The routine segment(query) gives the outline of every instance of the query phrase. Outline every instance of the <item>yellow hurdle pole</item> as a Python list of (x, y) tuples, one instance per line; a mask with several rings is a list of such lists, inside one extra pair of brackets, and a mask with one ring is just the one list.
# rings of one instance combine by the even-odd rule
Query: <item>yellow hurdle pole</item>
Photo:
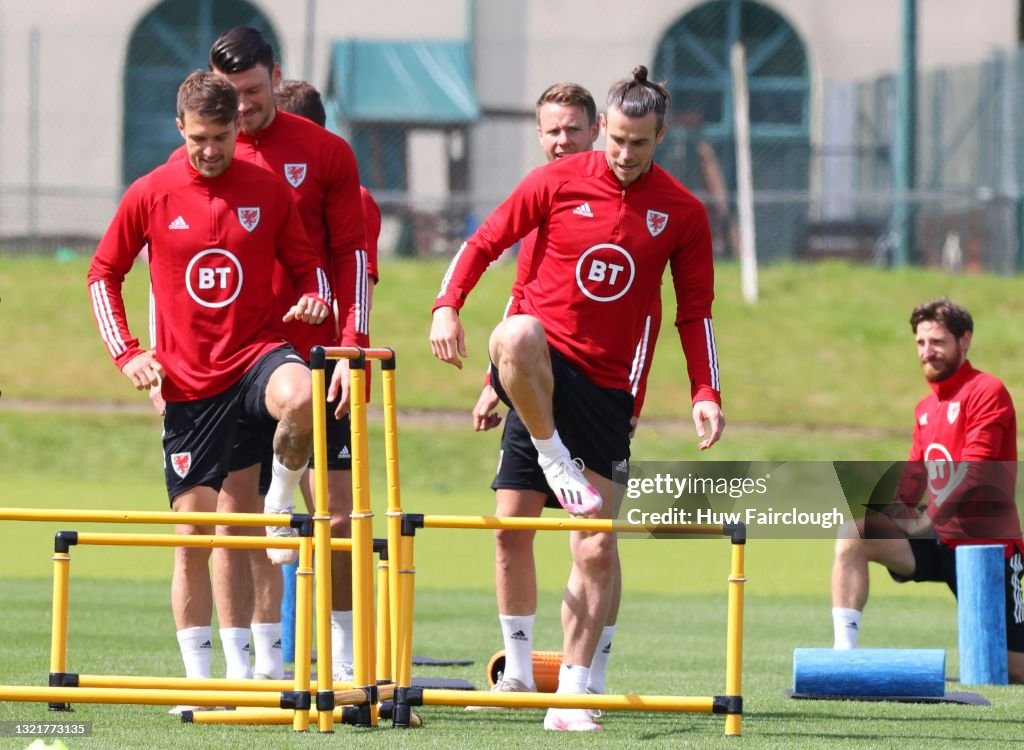
[(398, 444), (396, 385), (396, 357), (382, 361), (382, 380), (386, 482), (387, 486), (387, 508), (386, 513), (389, 567), (388, 580), (388, 610), (389, 614), (391, 675), (397, 680), (402, 673), (399, 653), (402, 641), (402, 614), (399, 608), (402, 597), (402, 585), (400, 581), (400, 553), (402, 517)]
[(290, 518), (286, 516), (247, 513), (126, 511), (115, 510), (43, 509), (27, 508), (0, 508), (0, 521), (66, 522), (87, 523), (106, 523), (188, 525), (229, 525), (249, 527), (290, 526)]
[[(110, 675), (84, 675), (77, 675), (77, 687), (106, 688), (137, 688), (187, 690), (220, 690), (258, 692), (279, 691), (290, 691), (294, 689), (294, 681), (290, 679), (270, 680), (207, 678), (200, 679), (179, 677)], [(333, 683), (334, 692), (351, 690), (351, 682), (338, 681)], [(311, 678), (308, 687), (311, 692), (317, 690), (317, 682)]]
[(317, 654), (317, 678), (318, 684), (316, 705), (319, 710), (317, 724), (320, 733), (333, 732), (333, 673), (331, 612), (332, 608), (331, 547), (330, 511), (328, 489), (327, 434), (326, 358), (322, 347), (314, 347), (311, 353), (314, 447), (314, 496), (315, 512), (313, 518), (315, 549), (315, 579)]
[(512, 708), (575, 708), (661, 712), (713, 713), (715, 698), (709, 697), (618, 695), (543, 693), (513, 693), (432, 689), (422, 690), (422, 705), (464, 706), (473, 705)]
[(208, 691), (178, 690), (134, 689), (63, 687), (10, 686), (0, 686), (0, 701), (27, 702), (64, 702), (114, 704), (169, 705), (187, 704), (205, 706), (247, 706), (269, 708), (282, 708), (282, 695), (278, 692)]
[[(197, 547), (249, 548), (253, 549), (278, 548), (288, 548), (299, 549), (301, 545), (300, 539), (293, 537), (192, 535), (135, 533), (76, 532), (78, 545), (107, 546)], [(332, 551), (347, 551), (351, 549), (351, 539), (330, 539), (330, 547)]]
[(742, 710), (742, 661), (743, 639), (744, 586), (746, 580), (744, 567), (746, 532), (743, 524), (736, 524), (732, 529), (731, 565), (728, 583), (727, 634), (726, 653), (726, 699), (738, 702), (737, 712), (728, 713), (725, 722), (725, 733), (728, 737), (741, 735)]
[(376, 663), (376, 670), (378, 682), (392, 681), (393, 672), (389, 609), (390, 604), (389, 585), (389, 560), (386, 546), (378, 551), (377, 576)]
[[(310, 684), (312, 602), (313, 550), (313, 541), (311, 536), (300, 536), (299, 560), (296, 572), (295, 638), (294, 675), (293, 689), (297, 693), (308, 688)], [(295, 710), (292, 725), (295, 732), (309, 731), (309, 710)]]
[[(354, 683), (355, 687), (369, 687), (375, 684), (373, 647), (373, 543), (372, 514), (369, 497), (368, 444), (366, 412), (365, 376), (366, 360), (360, 351), (360, 356), (349, 361), (350, 377), (350, 406), (352, 481), (353, 506), (351, 516), (352, 540)], [(357, 726), (376, 726), (376, 705), (368, 711), (362, 711), (356, 721)]]
[[(68, 641), (68, 609), (70, 574), (70, 545), (74, 543), (74, 532), (58, 532), (55, 537), (53, 561), (53, 584), (51, 626), (51, 650), (49, 684), (53, 686), (63, 686), (63, 676), (66, 672)], [(50, 710), (70, 711), (70, 704), (53, 702), (49, 706)]]
[(722, 525), (676, 524), (634, 524), (620, 520), (567, 517), (545, 517), (541, 518), (458, 515), (423, 515), (422, 520), (422, 528), (475, 529), (499, 529), (553, 531), (623, 532), (646, 533), (652, 532), (678, 534), (682, 536), (719, 536), (725, 533)]
[[(412, 704), (409, 700), (409, 693), (412, 683), (412, 649), (414, 618), (415, 579), (414, 548), (416, 522), (411, 520), (407, 514), (400, 519), (402, 526), (398, 543), (399, 554), (398, 560), (391, 563), (397, 570), (400, 595), (397, 610), (400, 621), (398, 632), (399, 643), (395, 646), (397, 670), (395, 677), (396, 691), (393, 712), (393, 726), (401, 728), (410, 728), (416, 725), (416, 716), (411, 708)], [(409, 534), (402, 533), (407, 529)]]

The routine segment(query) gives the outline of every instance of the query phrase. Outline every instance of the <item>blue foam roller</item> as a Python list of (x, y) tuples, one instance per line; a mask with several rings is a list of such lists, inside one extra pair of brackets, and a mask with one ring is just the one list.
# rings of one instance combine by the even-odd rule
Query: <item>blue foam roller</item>
[(810, 695), (870, 697), (942, 697), (945, 691), (945, 652), (941, 649), (862, 649), (840, 650), (821, 648), (796, 648), (794, 652), (793, 667), (794, 693)]
[(961, 545), (956, 548), (960, 675), (960, 682), (964, 684), (983, 684), (1006, 685), (1008, 681), (1004, 551), (1003, 545)]
[(297, 564), (286, 564), (280, 566), (283, 579), (283, 591), (281, 605), (282, 636), (281, 640), (283, 661), (287, 663), (294, 662), (295, 640), (295, 583)]

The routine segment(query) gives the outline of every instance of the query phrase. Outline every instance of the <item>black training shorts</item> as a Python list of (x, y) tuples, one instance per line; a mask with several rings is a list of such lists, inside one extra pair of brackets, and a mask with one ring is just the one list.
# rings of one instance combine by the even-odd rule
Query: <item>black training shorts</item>
[[(605, 477), (622, 484), (627, 480), (633, 396), (625, 391), (597, 386), (581, 373), (553, 348), (549, 348), (554, 382), (553, 404), (555, 425), (559, 435), (573, 457), (581, 459), (586, 467)], [(501, 384), (497, 368), (491, 363), (491, 383), (502, 402), (510, 407), (503, 430), (499, 463), (492, 489), (534, 490), (548, 494), (548, 507), (561, 507), (553, 497), (537, 461), (538, 455), (529, 435)]]

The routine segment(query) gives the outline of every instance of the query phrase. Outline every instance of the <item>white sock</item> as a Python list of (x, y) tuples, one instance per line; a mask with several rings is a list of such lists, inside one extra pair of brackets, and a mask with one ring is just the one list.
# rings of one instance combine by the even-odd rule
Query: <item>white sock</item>
[(251, 679), (253, 675), (250, 665), (250, 642), (251, 632), (249, 628), (220, 628), (220, 636), (224, 652), (226, 665), (226, 679)]
[(505, 651), (505, 668), (502, 675), (506, 678), (518, 680), (531, 688), (535, 686), (533, 671), (532, 644), (535, 615), (498, 615), (502, 631)]
[(294, 506), (294, 494), (300, 480), (306, 470), (305, 466), (295, 470), (289, 469), (283, 465), (275, 453), (272, 463), (272, 480), (264, 504), (264, 513), (292, 513)]
[(353, 641), (352, 610), (347, 611), (331, 610), (332, 666), (335, 673), (342, 669), (343, 665), (349, 669), (353, 667)]
[(560, 664), (557, 693), (585, 694), (591, 670), (586, 667), (564, 664)]
[(834, 632), (834, 643), (833, 648), (843, 650), (856, 648), (860, 629), (862, 612), (854, 609), (833, 607), (832, 613)]
[(538, 452), (538, 462), (543, 469), (560, 459), (570, 455), (568, 450), (562, 441), (556, 428), (550, 438), (544, 439), (538, 439), (531, 436), (531, 440)]
[(284, 679), (283, 659), (281, 642), (282, 632), (282, 625), (279, 621), (275, 623), (252, 623), (251, 628), (254, 649), (255, 663), (253, 669), (254, 674), (262, 675), (274, 679)]
[(201, 626), (177, 630), (177, 637), (184, 664), (186, 677), (192, 679), (211, 678), (212, 645), (211, 626)]
[(608, 625), (603, 628), (591, 665), (588, 686), (588, 692), (606, 693), (606, 673), (608, 660), (611, 652), (612, 641), (616, 630), (616, 625)]

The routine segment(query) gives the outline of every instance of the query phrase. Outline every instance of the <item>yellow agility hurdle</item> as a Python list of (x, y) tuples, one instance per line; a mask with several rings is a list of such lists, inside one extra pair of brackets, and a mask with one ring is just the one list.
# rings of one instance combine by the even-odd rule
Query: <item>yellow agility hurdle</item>
[[(746, 530), (744, 524), (706, 525), (684, 525), (674, 524), (638, 525), (619, 520), (575, 518), (539, 518), (402, 514), (400, 558), (391, 563), (408, 575), (404, 585), (411, 589), (415, 572), (412, 539), (419, 528), (480, 529), (528, 529), (540, 531), (640, 532), (644, 531), (684, 535), (724, 536), (732, 539), (732, 550), (728, 585), (725, 694), (711, 697), (529, 693), (495, 693), (488, 691), (458, 691), (411, 687), (411, 680), (402, 680), (411, 675), (411, 647), (408, 668), (399, 668), (396, 683), (394, 716), (396, 721), (415, 705), (483, 706), (513, 708), (570, 708), (725, 714), (725, 734), (732, 737), (741, 734), (742, 706), (742, 653), (744, 565)], [(412, 645), (413, 601), (411, 591), (403, 591), (402, 606), (399, 613), (399, 638), (402, 643)]]
[[(160, 534), (121, 534), (61, 531), (55, 536), (50, 676), (48, 687), (17, 686), (0, 687), (0, 700), (47, 701), (53, 710), (69, 709), (69, 702), (179, 704), (286, 709), (295, 731), (308, 731), (311, 702), (310, 659), (312, 647), (310, 614), (313, 600), (313, 519), (301, 513), (287, 516), (242, 513), (114, 511), (54, 509), (1, 508), (0, 520), (24, 521), (150, 524), (230, 525), (248, 527), (291, 526), (300, 530), (298, 539), (251, 536)], [(175, 678), (110, 676), (83, 676), (67, 672), (68, 598), (70, 583), (70, 547), (77, 545), (193, 547), (217, 547), (243, 549), (279, 547), (300, 549), (296, 591), (296, 671), (294, 680), (237, 685), (246, 681), (214, 680), (183, 680), (175, 683)], [(327, 685), (318, 685), (318, 701), (339, 705), (356, 705), (378, 700), (379, 691), (351, 690), (349, 685), (334, 685), (329, 672)], [(331, 540), (328, 535), (327, 548), (351, 550), (351, 540)], [(317, 585), (326, 587), (329, 598), (329, 577)], [(383, 539), (376, 547), (384, 549)]]
[[(312, 352), (315, 404), (326, 401), (317, 395), (317, 381), (324, 382), (323, 369), (328, 358), (350, 358), (353, 485), (353, 574), (356, 580), (356, 547), (361, 536), (369, 537), (372, 515), (369, 507), (364, 378), (365, 359), (380, 359), (382, 366), (385, 462), (386, 466), (388, 565), (387, 586), (378, 586), (378, 596), (388, 598), (386, 627), (378, 617), (378, 633), (390, 633), (390, 650), (382, 643), (378, 664), (385, 665), (390, 651), (392, 677), (395, 684), (393, 724), (400, 728), (414, 725), (413, 705), (471, 705), (553, 707), (711, 713), (725, 715), (725, 735), (741, 734), (742, 704), (742, 652), (745, 525), (637, 525), (615, 520), (563, 518), (501, 518), (490, 516), (424, 516), (404, 513), (401, 505), (395, 389), (395, 356), (391, 349), (366, 350), (360, 357), (354, 347), (334, 347)], [(552, 694), (457, 691), (412, 687), (412, 642), (415, 574), (413, 544), (416, 528), (583, 530), (595, 532), (652, 531), (689, 535), (724, 536), (732, 539), (732, 551), (728, 587), (725, 694), (709, 697), (614, 695), (557, 696)], [(369, 568), (361, 569), (355, 585), (372, 598)], [(356, 669), (371, 664), (369, 652), (356, 651)], [(373, 598), (362, 602), (362, 611), (370, 612)], [(363, 643), (372, 643), (372, 632), (363, 632)], [(364, 527), (356, 534), (357, 512)], [(359, 619), (363, 626), (369, 629), (369, 619)]]

